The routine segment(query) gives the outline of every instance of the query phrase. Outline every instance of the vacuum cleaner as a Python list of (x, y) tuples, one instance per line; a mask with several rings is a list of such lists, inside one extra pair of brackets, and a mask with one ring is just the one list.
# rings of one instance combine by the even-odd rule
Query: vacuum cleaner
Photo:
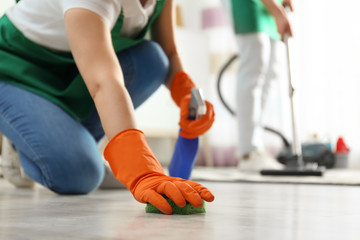
[[(264, 130), (268, 131), (277, 135), (281, 138), (284, 145), (283, 148), (277, 156), (279, 162), (286, 166), (283, 170), (270, 170), (265, 169), (260, 172), (262, 175), (295, 176), (293, 175), (302, 176), (322, 176), (326, 168), (332, 168), (335, 163), (335, 156), (328, 145), (318, 142), (301, 144), (298, 138), (293, 98), (295, 90), (292, 83), (290, 68), (290, 56), (288, 42), (289, 35), (284, 38), (287, 51), (288, 70), (289, 80), (289, 92), (291, 112), (292, 128), (293, 142), (291, 143), (278, 131), (269, 127), (263, 126)], [(220, 100), (228, 111), (234, 116), (236, 116), (236, 114), (229, 106), (224, 99), (221, 92), (221, 80), (224, 73), (233, 62), (239, 58), (239, 57), (236, 53), (227, 61), (221, 69), (217, 81), (217, 90)]]

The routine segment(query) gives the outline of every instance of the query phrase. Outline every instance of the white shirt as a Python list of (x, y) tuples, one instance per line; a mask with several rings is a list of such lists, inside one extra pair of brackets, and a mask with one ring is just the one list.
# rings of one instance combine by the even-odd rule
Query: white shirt
[(155, 9), (156, 4), (156, 0), (148, 0), (145, 5), (146, 6), (142, 6), (139, 0), (122, 0), (122, 2), (124, 9), (124, 23), (123, 25), (121, 34), (124, 36), (130, 37), (130, 38), (135, 36), (147, 25), (149, 18), (153, 13)]
[(122, 10), (124, 14), (124, 20), (121, 35), (128, 37), (133, 37), (145, 27), (150, 17), (153, 13), (156, 5), (156, 0), (148, 0), (144, 7), (140, 4), (139, 0), (22, 0), (7, 10), (6, 13), (11, 22), (30, 40), (38, 44), (55, 50), (66, 51), (70, 51), (70, 47), (67, 40), (64, 19), (64, 13), (68, 10), (74, 8), (81, 8), (89, 10), (97, 14), (103, 18), (107, 24), (110, 30), (113, 28)]

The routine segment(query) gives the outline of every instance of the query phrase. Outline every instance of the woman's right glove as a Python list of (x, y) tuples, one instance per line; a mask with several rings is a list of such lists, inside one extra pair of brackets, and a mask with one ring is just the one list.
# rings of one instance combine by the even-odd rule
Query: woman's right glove
[(198, 183), (178, 178), (166, 176), (160, 164), (157, 160), (147, 144), (145, 137), (142, 131), (135, 129), (130, 129), (122, 131), (118, 134), (110, 141), (105, 149), (104, 154), (105, 158), (109, 163), (115, 177), (129, 189), (136, 200), (142, 203), (150, 203), (167, 215), (172, 213), (172, 208), (163, 196), (164, 195), (173, 200), (176, 205), (183, 208), (186, 204), (186, 201), (195, 207), (200, 208), (203, 204), (203, 200), (210, 202), (214, 200), (214, 196), (209, 190)]

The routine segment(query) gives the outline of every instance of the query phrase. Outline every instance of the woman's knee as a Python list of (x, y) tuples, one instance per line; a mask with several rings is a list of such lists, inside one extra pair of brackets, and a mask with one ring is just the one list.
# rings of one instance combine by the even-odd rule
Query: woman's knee
[(168, 58), (162, 48), (159, 44), (153, 41), (146, 40), (139, 44), (139, 52), (143, 52), (145, 60), (147, 61), (148, 69), (152, 70), (148, 72), (152, 74), (154, 79), (159, 79), (165, 81), (167, 74), (168, 76), (169, 68), (169, 62)]
[[(131, 72), (134, 71), (136, 76), (141, 77), (144, 75), (147, 76), (146, 80), (151, 82), (160, 81), (163, 83), (166, 79), (169, 71), (169, 61), (166, 55), (161, 46), (157, 43), (149, 40), (145, 40), (140, 43), (134, 46), (123, 51), (117, 53), (118, 58), (123, 68), (124, 73), (126, 76), (127, 68), (128, 66), (131, 70)], [(129, 61), (132, 62), (131, 67), (129, 67)]]
[[(58, 170), (52, 173), (48, 180), (47, 187), (51, 190), (59, 194), (87, 194), (96, 189), (101, 183), (104, 177), (105, 170), (101, 159), (88, 159), (87, 162), (84, 158), (83, 161), (79, 161), (79, 164), (72, 164), (71, 166), (59, 167)], [(78, 156), (78, 159), (81, 159), (81, 156)], [(77, 159), (72, 159), (75, 161)]]
[(130, 95), (135, 108), (139, 106), (151, 96), (168, 78), (169, 66), (169, 61), (166, 55), (160, 45), (152, 41), (148, 41), (146, 40), (130, 48), (120, 52), (117, 55), (123, 70), (125, 80), (125, 84)]

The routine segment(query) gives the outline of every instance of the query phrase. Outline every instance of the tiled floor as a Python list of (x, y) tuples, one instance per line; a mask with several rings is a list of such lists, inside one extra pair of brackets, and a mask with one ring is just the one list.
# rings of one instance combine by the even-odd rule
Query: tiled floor
[(207, 205), (207, 213), (189, 216), (150, 214), (145, 213), (143, 204), (137, 203), (127, 190), (114, 190), (110, 191), (98, 190), (86, 196), (59, 196), (39, 186), (34, 190), (16, 189), (0, 178), (0, 240), (6, 240), (19, 239), (23, 240), (64, 239), (132, 239), (136, 240), (149, 239), (163, 240), (176, 239), (195, 240), (204, 239), (209, 240), (213, 239), (260, 240), (264, 239), (285, 240), (360, 239), (360, 191), (359, 187), (341, 186), (307, 185), (252, 183), (228, 183), (202, 182), (211, 189), (216, 197), (216, 201)]

